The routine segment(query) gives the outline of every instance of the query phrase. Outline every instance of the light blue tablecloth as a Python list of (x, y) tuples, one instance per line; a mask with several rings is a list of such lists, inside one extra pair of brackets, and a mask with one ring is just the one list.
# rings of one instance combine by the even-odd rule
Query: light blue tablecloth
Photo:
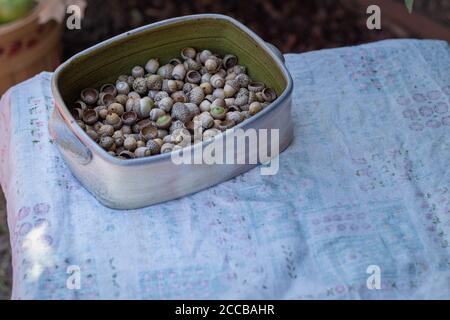
[[(295, 142), (280, 157), (280, 170), (276, 176), (264, 176), (256, 169), (225, 183), (188, 197), (143, 209), (124, 212), (104, 208), (73, 178), (49, 137), (46, 123), (53, 108), (49, 86), (51, 74), (44, 73), (12, 89), (0, 105), (0, 181), (7, 197), (9, 222), (14, 261), (14, 299), (124, 298), (129, 299), (189, 298), (297, 298), (301, 299), (390, 298), (450, 298), (450, 50), (447, 43), (436, 41), (396, 40), (354, 47), (286, 55), (286, 62), (295, 82), (293, 114), (295, 125)], [(72, 290), (67, 287), (69, 265), (80, 278), (81, 290)], [(381, 279), (381, 290), (367, 288), (368, 270), (374, 273), (369, 282)]]

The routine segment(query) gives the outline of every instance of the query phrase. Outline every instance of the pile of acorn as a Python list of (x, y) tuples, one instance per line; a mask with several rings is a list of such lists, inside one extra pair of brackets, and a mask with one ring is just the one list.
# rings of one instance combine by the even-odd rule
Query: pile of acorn
[(247, 74), (246, 67), (238, 64), (238, 58), (230, 53), (222, 57), (207, 50), (197, 52), (194, 48), (188, 47), (181, 51), (181, 59), (175, 58), (161, 66), (158, 59), (149, 59), (144, 68), (136, 65), (131, 71), (131, 75), (120, 75), (115, 84), (105, 84), (100, 89), (86, 88), (81, 93), (81, 99), (75, 102), (71, 109), (72, 114), (82, 129), (104, 149), (112, 155), (122, 159), (139, 158), (177, 150), (194, 142), (194, 128), (201, 129), (203, 140), (209, 139), (258, 113), (277, 98), (276, 92), (261, 82), (253, 81)]

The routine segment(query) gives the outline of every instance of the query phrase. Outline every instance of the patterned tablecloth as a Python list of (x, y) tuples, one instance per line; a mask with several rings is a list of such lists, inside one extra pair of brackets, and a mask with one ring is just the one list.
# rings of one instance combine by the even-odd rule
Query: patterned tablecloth
[[(73, 178), (48, 134), (47, 122), (53, 107), (50, 85), (51, 74), (44, 73), (13, 88), (2, 100), (0, 107), (0, 181), (6, 195), (13, 257), (14, 280), (13, 299), (62, 299), (90, 298), (150, 299), (169, 298), (283, 298), (306, 299), (450, 298), (450, 50), (447, 43), (438, 41), (392, 40), (362, 46), (286, 55), (286, 62), (295, 82), (293, 114), (295, 125), (295, 142), (280, 157), (280, 170), (276, 176), (262, 176), (257, 169), (195, 195), (139, 210), (115, 211), (103, 207)], [(368, 276), (372, 284), (380, 280), (381, 288), (370, 290), (367, 285)], [(80, 276), (80, 290), (67, 284)]]

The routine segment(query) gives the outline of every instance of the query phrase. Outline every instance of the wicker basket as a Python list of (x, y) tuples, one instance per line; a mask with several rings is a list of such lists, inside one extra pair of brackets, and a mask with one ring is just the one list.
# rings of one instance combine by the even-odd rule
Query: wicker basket
[(8, 88), (17, 83), (29, 78), (42, 71), (52, 71), (59, 65), (61, 57), (61, 25), (55, 21), (51, 21), (44, 24), (39, 24), (39, 17), (41, 13), (47, 6), (46, 2), (40, 2), (29, 15), (17, 21), (0, 26), (0, 95), (4, 93)]

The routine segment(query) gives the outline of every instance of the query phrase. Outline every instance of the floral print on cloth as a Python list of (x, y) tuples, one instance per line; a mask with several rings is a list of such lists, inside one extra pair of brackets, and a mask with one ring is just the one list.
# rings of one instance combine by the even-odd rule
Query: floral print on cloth
[[(0, 181), (6, 195), (13, 257), (14, 285), (12, 299), (241, 299), (313, 299), (450, 298), (450, 50), (447, 43), (438, 41), (391, 40), (361, 46), (286, 55), (286, 62), (295, 82), (292, 113), (295, 125), (295, 141), (280, 157), (280, 170), (276, 176), (261, 176), (259, 168), (252, 170), (229, 181), (190, 196), (139, 210), (119, 211), (103, 207), (74, 179), (49, 136), (47, 125), (53, 106), (50, 84), (51, 74), (43, 73), (11, 89), (3, 98), (0, 107)], [(374, 267), (379, 271), (380, 289), (369, 289), (367, 283)], [(74, 271), (79, 275), (80, 289), (66, 285)]]

